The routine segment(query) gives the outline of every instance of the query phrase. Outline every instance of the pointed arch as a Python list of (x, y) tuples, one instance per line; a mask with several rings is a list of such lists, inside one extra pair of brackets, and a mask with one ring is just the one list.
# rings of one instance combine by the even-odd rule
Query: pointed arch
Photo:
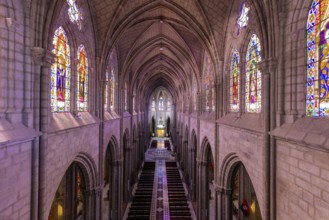
[(240, 105), (240, 56), (239, 52), (235, 49), (233, 51), (231, 63), (230, 68), (230, 111), (233, 112), (238, 112), (240, 108), (239, 103)]
[(329, 62), (328, 60), (329, 56), (328, 52), (329, 46), (327, 35), (329, 27), (329, 23), (327, 19), (329, 15), (329, 2), (326, 0), (314, 0), (309, 11), (307, 23), (307, 84), (306, 107), (306, 112), (307, 116), (329, 116), (329, 89), (328, 85), (329, 81), (329, 72), (328, 68)]
[[(219, 184), (225, 193), (229, 197), (221, 202), (220, 212), (221, 214), (220, 218), (224, 218), (224, 216), (229, 216), (230, 218), (235, 215), (234, 210), (238, 211), (240, 208), (240, 204), (248, 204), (253, 207), (253, 212), (249, 214), (251, 218), (262, 219), (262, 216), (258, 202), (257, 190), (255, 190), (254, 186), (246, 168), (236, 153), (230, 153), (225, 157), (220, 169)], [(238, 195), (245, 195), (242, 197)], [(244, 215), (246, 214), (244, 211)]]
[(64, 28), (61, 26), (55, 30), (52, 42), (53, 42), (53, 47), (52, 51), (55, 56), (55, 61), (51, 67), (51, 89), (50, 93), (51, 99), (51, 104), (50, 102), (52, 112), (65, 112), (70, 111), (70, 97), (71, 93), (70, 89), (71, 81), (71, 58), (69, 41)]
[(260, 113), (261, 111), (262, 84), (261, 77), (261, 73), (258, 67), (258, 63), (262, 60), (261, 57), (261, 46), (260, 41), (257, 35), (253, 34), (249, 42), (247, 50), (246, 59), (246, 70), (245, 93), (245, 108), (246, 112), (255, 113)]
[(77, 110), (80, 111), (88, 111), (88, 92), (89, 94), (88, 87), (88, 66), (89, 68), (88, 60), (88, 56), (84, 45), (81, 44), (78, 48), (77, 53), (77, 62), (78, 60), (77, 69)]
[[(96, 207), (94, 195), (88, 192), (95, 190), (98, 185), (97, 179), (96, 167), (94, 162), (90, 156), (84, 153), (79, 153), (68, 167), (57, 188), (56, 194), (54, 190), (53, 202), (49, 208), (49, 218), (50, 218), (57, 214), (57, 209), (61, 209), (63, 215), (68, 216), (75, 219), (79, 217), (83, 217), (85, 219), (90, 219), (94, 216), (96, 212), (95, 207)], [(67, 181), (72, 184), (66, 184)]]

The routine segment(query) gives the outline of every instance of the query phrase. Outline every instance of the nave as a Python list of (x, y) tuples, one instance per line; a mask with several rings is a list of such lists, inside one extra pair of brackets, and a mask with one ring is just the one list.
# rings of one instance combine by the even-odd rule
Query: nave
[[(182, 218), (192, 203), (194, 209), (185, 217), (194, 219), (194, 211), (198, 220), (328, 220), (329, 208), (329, 0), (100, 0), (0, 0), (0, 220), (119, 220), (138, 217), (151, 219)], [(158, 149), (157, 144), (164, 137), (163, 147), (170, 146), (170, 151)]]
[[(175, 157), (172, 157), (167, 144), (165, 144), (166, 148), (162, 147), (164, 141), (160, 139), (158, 142), (156, 140), (151, 142), (151, 146), (146, 152), (146, 154), (151, 154), (156, 155), (153, 159), (149, 159), (143, 163), (143, 167), (139, 174), (139, 179), (133, 191), (133, 195), (131, 201), (128, 205), (123, 219), (130, 220), (149, 220), (147, 219), (156, 220), (195, 220), (196, 218), (191, 202), (187, 198), (187, 189), (186, 185), (183, 181), (183, 176)], [(159, 146), (154, 149), (155, 145)]]

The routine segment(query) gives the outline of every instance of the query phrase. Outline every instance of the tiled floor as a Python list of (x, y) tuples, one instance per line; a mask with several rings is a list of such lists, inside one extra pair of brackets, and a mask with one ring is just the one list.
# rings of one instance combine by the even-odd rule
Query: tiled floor
[[(149, 149), (146, 153), (146, 155), (152, 155), (152, 157), (147, 157), (147, 160), (156, 162), (155, 172), (154, 176), (153, 191), (152, 200), (150, 220), (170, 220), (169, 202), (168, 195), (167, 177), (166, 168), (166, 161), (174, 161), (175, 158), (170, 156), (170, 152), (165, 149)], [(196, 217), (191, 203), (188, 201), (191, 212), (191, 215), (194, 220), (196, 219)], [(129, 206), (125, 212), (128, 213), (129, 211)], [(187, 192), (185, 186), (185, 192)], [(125, 217), (128, 215), (126, 213)]]

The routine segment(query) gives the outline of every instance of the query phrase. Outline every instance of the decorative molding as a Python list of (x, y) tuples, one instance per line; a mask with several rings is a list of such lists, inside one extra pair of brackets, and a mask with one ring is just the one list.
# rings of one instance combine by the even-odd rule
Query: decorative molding
[(46, 67), (50, 67), (55, 61), (56, 56), (54, 55), (56, 54), (52, 53), (53, 52), (49, 50), (45, 50), (45, 52), (42, 65)]
[(277, 59), (273, 58), (269, 58), (271, 59), (266, 59), (260, 62), (259, 63), (259, 69), (262, 73), (263, 74), (269, 74), (275, 72), (277, 68), (278, 64), (278, 63)]
[(45, 53), (45, 50), (43, 48), (39, 47), (31, 47), (31, 53), (33, 61), (35, 65), (41, 65), (39, 66), (43, 65), (43, 61)]
[(197, 161), (197, 165), (200, 166), (207, 166), (208, 162), (207, 164), (207, 161), (199, 161), (201, 160)]

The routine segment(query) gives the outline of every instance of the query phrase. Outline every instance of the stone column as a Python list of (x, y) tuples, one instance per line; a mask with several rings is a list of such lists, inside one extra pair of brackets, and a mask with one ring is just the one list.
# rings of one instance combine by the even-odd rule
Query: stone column
[(98, 207), (101, 207), (102, 191), (103, 190), (99, 187), (96, 187), (96, 188), (92, 190), (91, 198), (90, 198), (92, 202), (90, 211), (89, 216), (91, 219), (100, 220), (102, 218), (101, 215), (101, 209)]
[(275, 198), (276, 194), (275, 189), (275, 171), (276, 173), (275, 164), (276, 157), (275, 154), (275, 142), (274, 138), (269, 135), (270, 131), (275, 128), (276, 118), (275, 120), (276, 110), (276, 77), (277, 61), (274, 59), (266, 59), (259, 64), (259, 68), (262, 73), (262, 83), (263, 87), (262, 112), (264, 116), (264, 140), (265, 176), (265, 208), (265, 214), (264, 219), (271, 219), (271, 216), (275, 216)]
[(216, 219), (229, 220), (233, 219), (232, 218), (233, 213), (232, 212), (232, 190), (230, 189), (226, 189), (225, 187), (217, 186), (216, 189)]
[(207, 178), (208, 178), (206, 174), (207, 170), (206, 171), (207, 163), (206, 161), (198, 161), (198, 177), (199, 175), (198, 182), (198, 186), (197, 205), (197, 219), (202, 219), (206, 220), (209, 219), (209, 192), (207, 191), (209, 187), (207, 184), (208, 183)]
[[(31, 47), (31, 53), (34, 66), (33, 67), (34, 71), (33, 80), (33, 92), (34, 90), (33, 98), (34, 96), (33, 106), (34, 110), (33, 115), (33, 128), (39, 131), (40, 127), (40, 111), (39, 113), (40, 105), (40, 81), (41, 69), (43, 62), (45, 52), (43, 48), (39, 47)], [(39, 188), (39, 149), (40, 141), (38, 137), (33, 141), (32, 154), (32, 159), (31, 157), (32, 163), (32, 188), (31, 209), (31, 219), (37, 219), (38, 214)]]
[(113, 178), (114, 176), (112, 188), (113, 192), (112, 195), (113, 195), (112, 199), (113, 205), (112, 214), (111, 212), (112, 219), (120, 220), (122, 215), (121, 205), (122, 205), (123, 200), (122, 196), (123, 194), (122, 192), (124, 184), (123, 181), (123, 176), (124, 176), (122, 171), (123, 167), (122, 168), (123, 164), (122, 160), (118, 160), (113, 164), (114, 168), (114, 173)]
[(189, 165), (188, 164), (188, 142), (189, 141), (185, 140), (183, 142), (183, 157), (184, 171), (183, 169), (184, 173), (184, 176), (185, 178), (188, 172)]
[(128, 202), (130, 198), (130, 191), (131, 193), (130, 185), (131, 179), (130, 181), (131, 167), (131, 152), (132, 148), (126, 146), (125, 153), (126, 151), (125, 159), (124, 157), (125, 168), (124, 179), (123, 177), (124, 183), (124, 187), (123, 189), (124, 193), (124, 198), (123, 198), (125, 202)]
[[(220, 74), (218, 75), (223, 77), (218, 77), (218, 79), (215, 85), (216, 93), (216, 119), (220, 117), (222, 117), (224, 110), (223, 112), (224, 106), (224, 92), (222, 88), (224, 75), (224, 62), (224, 61), (222, 60), (218, 61), (218, 62)], [(225, 106), (227, 106), (226, 104)]]
[(46, 194), (45, 190), (46, 186), (45, 177), (47, 174), (45, 173), (46, 165), (46, 152), (48, 136), (47, 134), (48, 130), (48, 126), (50, 122), (50, 113), (51, 115), (50, 108), (50, 84), (51, 66), (54, 62), (55, 56), (50, 50), (45, 50), (44, 55), (42, 60), (41, 79), (40, 83), (41, 87), (40, 96), (40, 129), (43, 134), (40, 139), (39, 152), (39, 198), (39, 202), (38, 207), (39, 205), (38, 218), (41, 219), (45, 219), (43, 218), (49, 214), (45, 213), (46, 201)]

